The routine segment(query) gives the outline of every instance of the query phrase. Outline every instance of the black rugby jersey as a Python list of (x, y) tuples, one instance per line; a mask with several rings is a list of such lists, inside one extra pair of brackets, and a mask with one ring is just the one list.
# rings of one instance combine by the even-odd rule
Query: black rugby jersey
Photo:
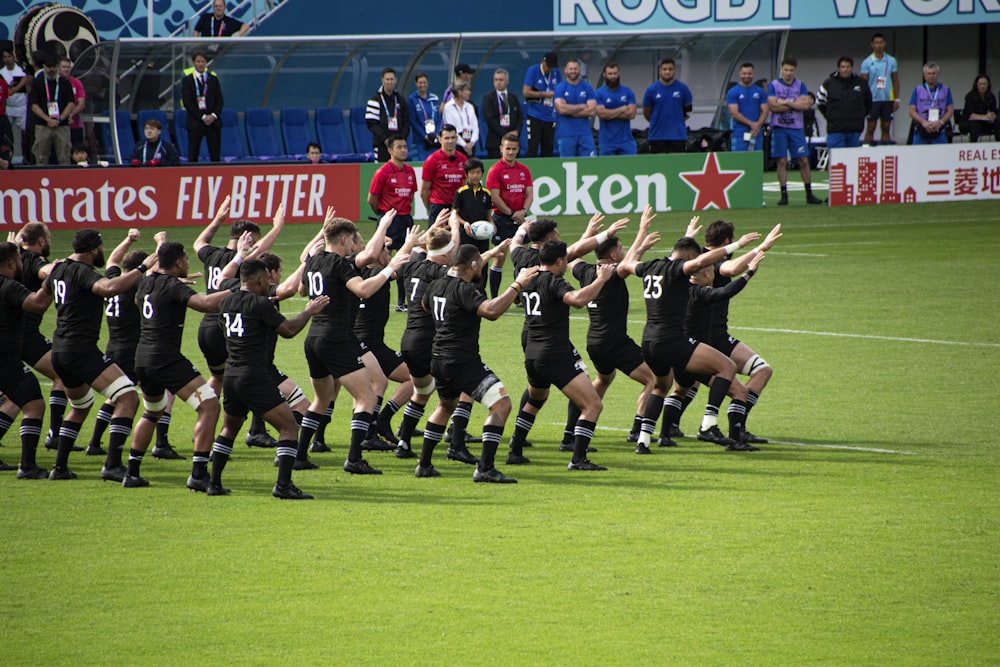
[(219, 307), (219, 325), (225, 337), (228, 354), (228, 359), (225, 372), (226, 376), (254, 374), (266, 374), (271, 362), (268, 352), (268, 337), (271, 331), (277, 329), (286, 319), (276, 310), (270, 298), (247, 291), (240, 290), (224, 298)]
[(15, 280), (0, 276), (0, 353), (4, 357), (20, 360), (24, 330), (24, 321), (26, 313), (21, 310), (21, 306), (31, 293), (23, 284)]
[[(107, 351), (134, 350), (139, 340), (140, 328), (140, 315), (135, 303), (137, 284), (125, 292), (105, 299), (105, 315), (108, 327), (108, 340)], [(123, 271), (121, 266), (111, 266), (105, 272), (105, 278), (113, 279), (122, 275)]]
[(686, 316), (690, 285), (689, 278), (683, 271), (684, 261), (662, 258), (640, 263), (635, 267), (636, 275), (643, 279), (643, 295), (646, 306), (647, 322), (644, 328), (642, 340), (648, 343), (657, 343), (664, 342), (672, 338), (684, 337), (684, 320)]
[(526, 359), (544, 359), (553, 355), (573, 355), (574, 349), (569, 337), (569, 306), (563, 300), (564, 295), (573, 291), (573, 287), (562, 277), (548, 271), (540, 271), (522, 292), (525, 315), (525, 330), (526, 338), (525, 355)]
[[(615, 272), (604, 285), (596, 298), (586, 305), (590, 323), (587, 335), (586, 343), (588, 347), (613, 346), (628, 336), (629, 292), (625, 281)], [(577, 262), (573, 268), (573, 274), (583, 288), (593, 283), (597, 276), (597, 266), (584, 262)]]
[(177, 277), (155, 272), (146, 275), (139, 281), (136, 291), (137, 308), (140, 314), (140, 334), (139, 343), (136, 348), (136, 366), (154, 366), (153, 360), (175, 358), (180, 354), (188, 300), (197, 293)]
[(408, 304), (407, 323), (401, 340), (400, 349), (406, 351), (424, 350), (431, 348), (435, 332), (434, 323), (430, 313), (424, 310), (422, 306), (423, 295), (430, 283), (447, 273), (448, 266), (436, 263), (424, 258), (413, 259), (402, 267), (403, 285)]
[(312, 318), (307, 338), (323, 338), (332, 342), (350, 341), (355, 339), (353, 331), (355, 317), (359, 300), (347, 287), (347, 282), (359, 275), (353, 263), (348, 259), (336, 253), (323, 251), (307, 260), (301, 281), (307, 287), (307, 293), (310, 298), (326, 295), (330, 297), (330, 303)]
[(433, 356), (449, 360), (466, 360), (479, 358), (479, 338), (481, 319), (477, 312), (480, 305), (487, 300), (485, 296), (470, 283), (454, 276), (446, 275), (430, 283), (423, 296), (423, 303), (430, 312), (434, 322), (435, 330), (432, 351)]
[(47, 280), (54, 297), (53, 301), (57, 311), (56, 327), (53, 336), (53, 351), (60, 352), (96, 347), (99, 338), (104, 307), (104, 299), (93, 293), (92, 288), (101, 278), (93, 266), (69, 258), (55, 265)]
[[(206, 285), (206, 294), (211, 294), (219, 291), (222, 270), (228, 265), (237, 254), (237, 249), (207, 245), (198, 250), (198, 258), (203, 262)], [(217, 327), (217, 312), (204, 313), (200, 327)]]

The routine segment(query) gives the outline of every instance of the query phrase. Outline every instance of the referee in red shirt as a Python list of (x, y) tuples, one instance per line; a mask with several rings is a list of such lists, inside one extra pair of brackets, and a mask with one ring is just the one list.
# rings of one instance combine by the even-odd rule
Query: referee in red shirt
[[(520, 150), (520, 140), (515, 133), (507, 133), (501, 140), (501, 159), (490, 168), (486, 180), (486, 186), (491, 195), (493, 204), (493, 219), (496, 226), (496, 235), (493, 240), (495, 245), (513, 236), (528, 214), (533, 200), (533, 186), (530, 170), (516, 159)], [(489, 279), (491, 294), (495, 299), (499, 291), (505, 255), (493, 257)]]
[[(414, 169), (405, 162), (408, 156), (408, 147), (406, 138), (400, 134), (391, 134), (386, 142), (390, 158), (375, 174), (371, 183), (367, 200), (369, 205), (379, 219), (389, 210), (396, 209), (396, 215), (386, 234), (392, 242), (391, 249), (396, 250), (403, 246), (408, 228), (413, 227), (412, 207), (413, 199), (416, 189), (416, 175)], [(397, 280), (397, 312), (405, 312), (404, 287), (401, 281)]]
[(457, 151), (457, 129), (452, 124), (444, 124), (439, 134), (440, 148), (429, 155), (422, 166), (420, 195), (428, 214), (428, 223), (433, 224), (441, 210), (448, 208), (452, 205), (455, 193), (463, 185), (465, 178), (465, 165), (468, 158), (463, 152)]

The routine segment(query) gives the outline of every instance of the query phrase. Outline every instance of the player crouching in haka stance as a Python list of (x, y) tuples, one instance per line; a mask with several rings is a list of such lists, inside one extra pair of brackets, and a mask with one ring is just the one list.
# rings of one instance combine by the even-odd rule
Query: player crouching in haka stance
[(226, 296), (219, 305), (219, 325), (223, 330), (226, 340), (228, 360), (223, 379), (224, 412), (223, 427), (213, 446), (211, 479), (206, 492), (210, 495), (226, 495), (230, 491), (221, 485), (221, 476), (232, 450), (233, 443), (250, 411), (256, 411), (279, 432), (277, 454), (279, 462), (277, 481), (271, 495), (283, 499), (312, 499), (311, 495), (302, 492), (292, 482), (292, 470), (296, 455), (298, 426), (291, 409), (279, 391), (268, 369), (270, 364), (266, 356), (268, 332), (271, 328), (284, 338), (292, 338), (302, 330), (310, 318), (328, 305), (328, 296), (318, 296), (307, 303), (305, 310), (294, 318), (287, 319), (276, 310), (268, 295), (270, 291), (270, 275), (267, 265), (259, 260), (248, 260), (240, 268), (241, 289)]
[[(483, 426), (482, 453), (473, 476), (474, 482), (515, 483), (515, 479), (507, 477), (495, 468), (495, 457), (511, 407), (511, 400), (499, 378), (483, 362), (479, 353), (479, 338), (481, 319), (496, 320), (513, 304), (523, 288), (538, 273), (538, 267), (521, 269), (513, 283), (498, 296), (490, 300), (472, 283), (481, 276), (485, 260), (475, 245), (462, 245), (455, 254), (452, 265), (444, 276), (431, 282), (422, 298), (422, 307), (432, 315), (435, 329), (430, 369), (436, 384), (439, 400), (437, 407), (426, 423), (420, 461), (415, 471), (415, 477), (436, 477), (440, 475), (431, 462), (434, 448), (443, 437), (446, 426), (463, 393), (484, 405), (490, 412)], [(498, 248), (505, 248), (509, 241), (504, 241)]]

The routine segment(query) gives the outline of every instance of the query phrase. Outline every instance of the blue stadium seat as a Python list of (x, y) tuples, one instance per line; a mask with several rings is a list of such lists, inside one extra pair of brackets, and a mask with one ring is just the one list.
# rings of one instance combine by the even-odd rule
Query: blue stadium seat
[[(188, 156), (189, 136), (186, 127), (187, 111), (182, 108), (175, 111), (174, 116), (174, 123), (177, 142), (176, 147), (178, 149), (182, 162), (188, 162)], [(200, 147), (199, 154), (199, 162), (208, 162), (210, 159), (207, 142), (203, 140)]]
[[(336, 155), (351, 153), (355, 150), (350, 140), (345, 123), (342, 109), (338, 107), (320, 107), (315, 110), (315, 124), (318, 141), (324, 153)], [(366, 152), (369, 147), (364, 147), (361, 152)]]
[(247, 153), (242, 137), (244, 133), (240, 131), (240, 123), (238, 115), (234, 109), (224, 108), (221, 115), (221, 120), (223, 124), (221, 135), (221, 156), (224, 161), (242, 160), (246, 157)]
[[(136, 142), (135, 134), (132, 125), (131, 117), (129, 111), (119, 109), (115, 111), (115, 118), (117, 125), (117, 136), (119, 144), (120, 153), (123, 160), (127, 159), (134, 149)], [(112, 146), (108, 144), (109, 153), (113, 153)]]
[(245, 124), (250, 154), (254, 157), (265, 159), (280, 157), (284, 155), (280, 145), (274, 124), (274, 118), (271, 109), (263, 108), (251, 108), (246, 110), (245, 117)]
[(371, 151), (373, 143), (373, 137), (365, 122), (365, 113), (366, 109), (363, 107), (352, 107), (350, 111), (350, 126), (355, 148), (359, 153)]
[(308, 111), (302, 108), (285, 108), (280, 111), (280, 118), (281, 132), (288, 155), (305, 155), (308, 143), (316, 142), (310, 125)]

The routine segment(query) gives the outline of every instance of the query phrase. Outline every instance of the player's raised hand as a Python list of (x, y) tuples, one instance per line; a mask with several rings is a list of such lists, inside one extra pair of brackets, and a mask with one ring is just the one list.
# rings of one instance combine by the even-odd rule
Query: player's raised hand
[(385, 212), (379, 221), (379, 229), (387, 230), (392, 223), (395, 218), (397, 214), (397, 210), (393, 208)]
[(746, 247), (750, 243), (759, 239), (760, 238), (760, 234), (756, 232), (750, 232), (752, 233), (745, 234), (738, 240), (738, 244), (740, 248)]
[(162, 245), (167, 242), (168, 238), (167, 236), (167, 232), (162, 230), (154, 233), (154, 240), (158, 247)]
[(629, 221), (629, 218), (621, 218), (613, 223), (608, 230), (608, 236), (614, 236), (626, 227)]
[(541, 267), (537, 266), (526, 267), (522, 268), (518, 273), (515, 280), (518, 283), (523, 287), (525, 286), (536, 276)]
[(127, 236), (128, 240), (133, 243), (138, 241), (141, 236), (141, 231), (137, 228), (129, 228)]
[(278, 206), (273, 217), (273, 222), (274, 226), (283, 226), (285, 221), (285, 206), (283, 202), (278, 204)]
[(324, 220), (324, 225), (330, 223), (336, 216), (336, 210), (334, 206), (328, 206), (326, 212)]
[(765, 252), (759, 251), (755, 253), (748, 266), (748, 270), (755, 271), (765, 256)]
[(646, 232), (650, 227), (657, 214), (653, 209), (651, 205), (647, 205), (642, 214), (640, 221), (640, 232)]
[(605, 282), (610, 279), (613, 274), (615, 274), (617, 267), (615, 264), (596, 264), (596, 282)]
[(640, 246), (643, 253), (651, 248), (661, 240), (661, 236), (658, 232), (654, 232), (644, 237), (642, 241)]
[(590, 219), (585, 230), (584, 237), (588, 237), (596, 235), (603, 227), (602, 223), (605, 217), (603, 214), (598, 212), (593, 215)]
[(697, 234), (702, 230), (702, 226), (698, 224), (700, 220), (700, 216), (697, 215), (692, 217), (688, 224), (685, 234), (686, 237), (695, 238)]
[(230, 207), (231, 197), (227, 195), (218, 209), (215, 219), (215, 223), (222, 223), (229, 219), (230, 211)]
[(409, 261), (410, 257), (410, 253), (401, 251), (393, 256), (388, 265), (394, 271)]
[(769, 250), (778, 239), (782, 237), (781, 228), (781, 224), (779, 223), (769, 232), (762, 243), (758, 246), (758, 250), (763, 252)]

